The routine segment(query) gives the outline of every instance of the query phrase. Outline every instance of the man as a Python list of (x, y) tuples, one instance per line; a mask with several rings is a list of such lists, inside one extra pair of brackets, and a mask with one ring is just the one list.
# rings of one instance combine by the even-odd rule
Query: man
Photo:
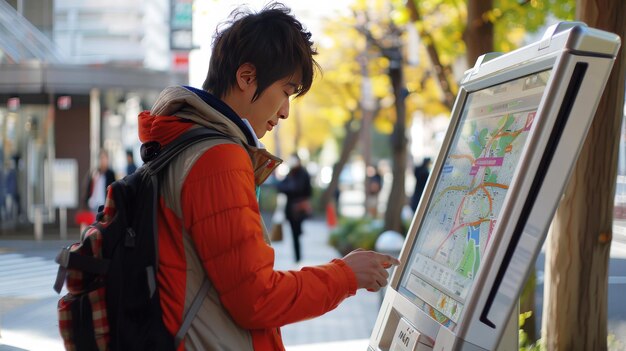
[(158, 213), (159, 255), (158, 283), (165, 325), (173, 336), (178, 332), (185, 314), (207, 277), (211, 287), (178, 350), (284, 350), (279, 328), (284, 325), (325, 314), (361, 287), (375, 292), (386, 284), (388, 275), (385, 269), (398, 262), (395, 258), (369, 251), (356, 251), (322, 266), (306, 267), (299, 271), (274, 271), (274, 254), (260, 215), (257, 194), (258, 187), (281, 161), (264, 149), (258, 139), (288, 117), (290, 98), (304, 95), (311, 87), (315, 62), (310, 35), (282, 4), (273, 4), (256, 14), (237, 11), (229, 27), (216, 34), (208, 75), (202, 90), (186, 87), (170, 87), (163, 91), (151, 111), (139, 114), (141, 142), (159, 142), (163, 147), (190, 128), (211, 128), (223, 133), (227, 138), (202, 142), (188, 148), (169, 165), (162, 178)]

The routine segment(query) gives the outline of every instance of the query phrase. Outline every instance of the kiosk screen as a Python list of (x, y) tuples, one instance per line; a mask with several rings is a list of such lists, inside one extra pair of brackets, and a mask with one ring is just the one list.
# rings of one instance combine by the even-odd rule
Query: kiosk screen
[(454, 330), (462, 313), (467, 298), (494, 230), (509, 187), (517, 169), (539, 105), (551, 72), (547, 70), (473, 92), (469, 93), (460, 116), (458, 125), (424, 213), (416, 240), (400, 282), (399, 292), (444, 326)]

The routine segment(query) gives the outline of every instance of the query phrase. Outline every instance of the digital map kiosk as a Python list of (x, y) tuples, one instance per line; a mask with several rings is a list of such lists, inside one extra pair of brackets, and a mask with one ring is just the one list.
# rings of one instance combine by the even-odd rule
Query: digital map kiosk
[(461, 83), (447, 134), (410, 228), (400, 256), (401, 264), (393, 273), (369, 342), (369, 350), (493, 350), (497, 347), (527, 276), (542, 246), (555, 211), (585, 138), (620, 45), (618, 35), (591, 28), (580, 22), (563, 22), (549, 28), (540, 41), (503, 55), (489, 54), (481, 56), (474, 67), (467, 71)]

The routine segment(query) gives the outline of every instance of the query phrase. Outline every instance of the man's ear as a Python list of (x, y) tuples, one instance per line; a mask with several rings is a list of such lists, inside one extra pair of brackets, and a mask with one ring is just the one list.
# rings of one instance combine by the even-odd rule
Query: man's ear
[(254, 65), (250, 63), (243, 63), (238, 69), (236, 73), (236, 77), (237, 85), (240, 90), (244, 91), (253, 85), (252, 84), (256, 82), (256, 69)]

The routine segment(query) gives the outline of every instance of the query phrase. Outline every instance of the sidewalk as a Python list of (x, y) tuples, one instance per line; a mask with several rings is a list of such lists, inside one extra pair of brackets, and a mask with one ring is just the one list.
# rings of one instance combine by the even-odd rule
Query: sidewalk
[[(346, 300), (334, 310), (318, 318), (285, 326), (281, 328), (284, 341), (288, 351), (339, 350), (346, 351), (367, 349), (367, 342), (376, 319), (381, 301), (379, 293), (373, 293), (360, 289), (356, 295)], [(325, 222), (320, 219), (305, 221), (303, 235), (301, 239), (303, 262), (303, 266), (322, 264), (340, 256), (338, 252), (327, 244), (329, 232)], [(287, 225), (285, 225), (283, 242), (273, 243), (276, 253), (276, 268), (281, 270), (298, 269), (293, 262), (293, 253), (291, 236)], [(339, 341), (350, 341), (346, 342), (334, 343)]]
[[(380, 302), (380, 294), (360, 290), (357, 295), (346, 300), (335, 310), (317, 318), (281, 327), (284, 342), (288, 351), (366, 350), (369, 337), (377, 316)], [(51, 289), (55, 275), (49, 272), (41, 272), (35, 291), (42, 291), (45, 296), (9, 298), (0, 296), (0, 351), (45, 351), (64, 350), (58, 333), (55, 308), (58, 297)], [(303, 260), (299, 266), (294, 264), (291, 235), (288, 225), (285, 224), (283, 241), (274, 243), (277, 270), (297, 270), (302, 266), (322, 264), (340, 256), (333, 248), (327, 245), (329, 231), (324, 220), (320, 217), (304, 222), (304, 232), (301, 238)], [(46, 231), (45, 240), (38, 242), (34, 241), (32, 234), (0, 235), (0, 259), (9, 255), (21, 255), (30, 260), (39, 259), (38, 264), (56, 270), (53, 260), (58, 250), (66, 244), (77, 239), (77, 231), (70, 232), (68, 241), (57, 240), (58, 234)], [(0, 295), (4, 287), (0, 286)], [(269, 219), (266, 223), (270, 225)]]

